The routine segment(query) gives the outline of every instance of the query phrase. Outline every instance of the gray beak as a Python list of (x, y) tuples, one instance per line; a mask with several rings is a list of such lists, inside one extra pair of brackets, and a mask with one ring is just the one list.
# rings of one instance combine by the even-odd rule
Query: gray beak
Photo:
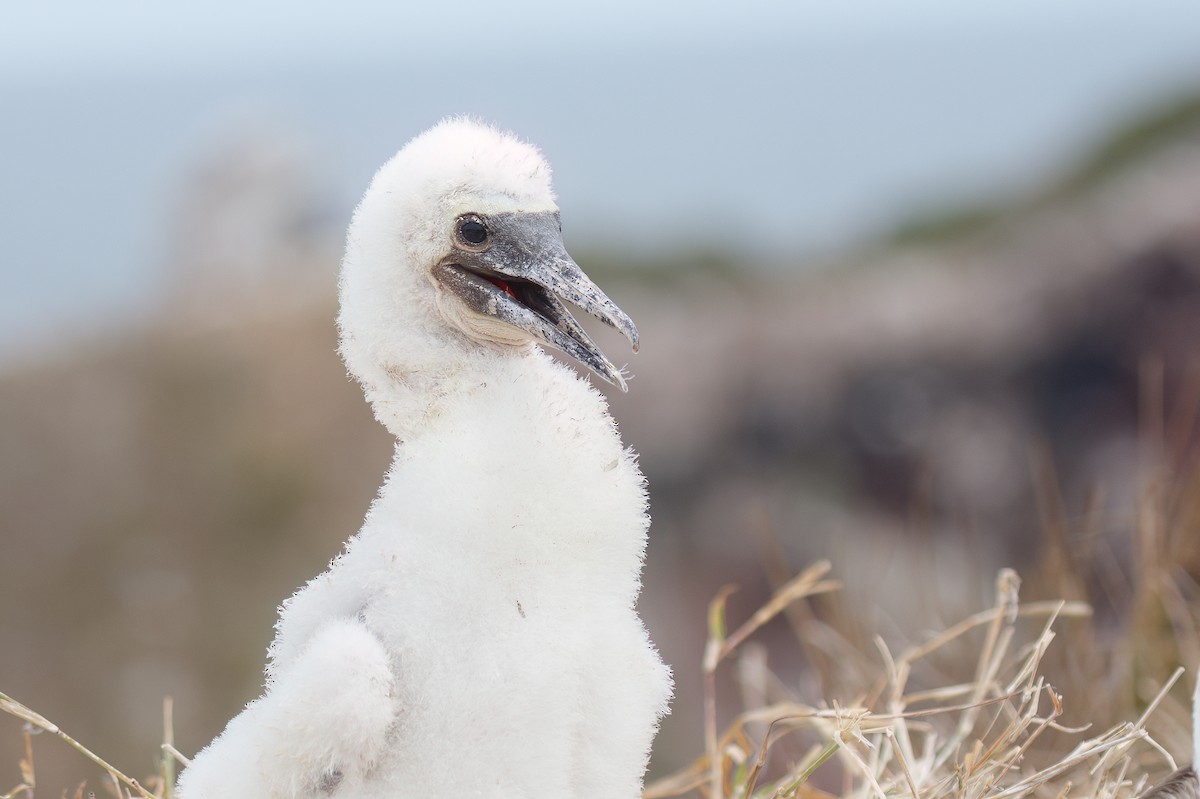
[(627, 388), (624, 378), (572, 316), (563, 302), (571, 303), (623, 334), (630, 342), (635, 353), (638, 349), (638, 333), (631, 319), (596, 286), (565, 251), (557, 212), (495, 214), (485, 219), (476, 215), (470, 219), (486, 226), (486, 240), (474, 246), (465, 240), (457, 242), (453, 253), (434, 270), (437, 278), (477, 313), (493, 317), (526, 332), (538, 340), (563, 351), (624, 392)]

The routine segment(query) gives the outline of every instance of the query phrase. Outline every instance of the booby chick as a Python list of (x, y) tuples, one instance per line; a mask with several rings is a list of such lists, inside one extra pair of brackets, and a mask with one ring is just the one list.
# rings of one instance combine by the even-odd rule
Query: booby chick
[(283, 603), (269, 655), (266, 689), (182, 772), (179, 799), (518, 797), (633, 799), (639, 796), (651, 741), (671, 693), (671, 677), (650, 642), (635, 609), (648, 524), (644, 481), (631, 451), (624, 448), (600, 392), (539, 347), (555, 346), (622, 390), (625, 379), (566, 310), (569, 302), (638, 342), (634, 324), (580, 269), (565, 251), (549, 166), (535, 148), (481, 123), (452, 118), (415, 138), (379, 170), (350, 223), (340, 281), (340, 351), (380, 421), (398, 439), (391, 469), (361, 528), (327, 570)]

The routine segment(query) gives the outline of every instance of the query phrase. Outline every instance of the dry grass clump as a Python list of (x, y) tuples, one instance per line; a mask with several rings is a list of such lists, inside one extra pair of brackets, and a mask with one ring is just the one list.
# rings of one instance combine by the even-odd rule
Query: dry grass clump
[[(1069, 515), (1047, 455), (1035, 454), (1035, 476), (1045, 544), (1025, 590), (1034, 601), (1021, 601), (1017, 573), (1002, 569), (996, 581), (994, 605), (912, 645), (890, 646), (840, 602), (828, 563), (817, 564), (783, 585), (772, 601), (733, 633), (726, 633), (725, 602), (730, 590), (722, 591), (710, 605), (709, 644), (704, 658), (706, 723), (704, 754), (686, 769), (647, 786), (646, 799), (687, 796), (727, 799), (806, 797), (1013, 799), (1019, 797), (1123, 799), (1138, 796), (1186, 762), (1200, 760), (1200, 742), (1194, 741), (1193, 701), (1181, 674), (1200, 665), (1200, 449), (1194, 445), (1200, 401), (1181, 405), (1192, 412), (1148, 418), (1142, 481), (1133, 511), (1113, 510), (1096, 490), (1081, 515)], [(766, 649), (746, 640), (774, 616), (784, 615), (807, 658), (812, 679), (800, 686), (769, 668)], [(746, 708), (718, 735), (718, 684), (738, 686)], [(1187, 789), (1176, 796), (1200, 797), (1194, 772), (1186, 771)], [(931, 593), (930, 575), (915, 575), (912, 591)], [(722, 664), (729, 662), (734, 680), (719, 681)]]
[[(834, 702), (817, 706), (786, 698), (742, 712), (719, 738), (715, 731), (714, 671), (756, 629), (793, 600), (831, 590), (836, 584), (824, 578), (830, 567), (824, 562), (803, 572), (733, 635), (724, 635), (724, 593), (714, 600), (705, 670), (708, 680), (708, 740), (707, 753), (686, 770), (650, 785), (645, 792), (648, 799), (697, 794), (709, 797), (827, 797), (832, 792), (813, 783), (822, 769), (833, 775), (842, 797), (960, 797), (1002, 799), (1032, 795), (1050, 797), (1084, 796), (1112, 798), (1138, 796), (1149, 783), (1149, 774), (1176, 769), (1174, 756), (1149, 733), (1148, 723), (1162, 704), (1174, 701), (1169, 692), (1182, 673), (1180, 668), (1159, 688), (1139, 717), (1102, 730), (1063, 725), (1064, 698), (1041, 673), (1059, 621), (1089, 618), (1092, 610), (1080, 601), (1019, 602), (1019, 577), (1007, 568), (997, 578), (995, 607), (967, 618), (895, 657), (878, 637), (876, 684), (846, 704)], [(953, 647), (977, 653), (972, 680), (923, 688), (913, 687), (913, 676)], [(739, 662), (739, 679), (759, 683), (751, 693), (769, 696), (782, 690), (782, 684), (764, 665), (761, 652), (750, 649)], [(1076, 742), (1066, 751), (1037, 751), (1051, 731)], [(791, 738), (809, 741), (804, 751), (783, 746)], [(780, 749), (786, 764), (770, 763)]]
[[(0, 710), (24, 722), (22, 733), (25, 753), (18, 763), (21, 782), (10, 790), (0, 795), (0, 799), (34, 799), (34, 791), (37, 783), (33, 747), (33, 735), (48, 734), (57, 738), (89, 760), (106, 775), (101, 784), (108, 794), (118, 799), (172, 799), (177, 764), (186, 764), (189, 760), (175, 748), (173, 742), (172, 700), (168, 697), (163, 704), (164, 739), (159, 760), (159, 772), (148, 777), (142, 782), (128, 776), (107, 762), (42, 715), (5, 694), (0, 692)], [(71, 794), (72, 799), (93, 799), (96, 793), (87, 790), (87, 782), (80, 782)], [(68, 794), (64, 788), (60, 795), (65, 799)]]

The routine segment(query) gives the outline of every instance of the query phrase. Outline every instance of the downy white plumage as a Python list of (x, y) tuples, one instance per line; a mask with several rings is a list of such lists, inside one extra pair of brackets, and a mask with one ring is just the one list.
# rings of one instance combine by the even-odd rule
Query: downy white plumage
[(480, 123), (453, 118), (414, 139), (377, 173), (350, 224), (340, 283), (341, 352), (380, 420), (397, 439), (394, 462), (362, 528), (332, 565), (283, 604), (269, 656), (266, 689), (185, 769), (178, 785), (181, 799), (334, 796), (360, 799), (451, 796), (633, 799), (639, 795), (650, 744), (670, 694), (670, 679), (635, 610), (648, 522), (644, 481), (631, 451), (624, 449), (602, 396), (581, 377), (540, 350), (537, 341), (561, 348), (601, 377), (624, 388), (623, 378), (564, 308), (565, 299), (638, 341), (631, 321), (576, 266), (563, 247), (548, 165), (534, 147)]

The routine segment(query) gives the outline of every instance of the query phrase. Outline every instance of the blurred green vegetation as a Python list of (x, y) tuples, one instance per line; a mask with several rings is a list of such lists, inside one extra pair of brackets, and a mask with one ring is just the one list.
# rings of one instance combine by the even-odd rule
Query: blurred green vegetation
[(1008, 201), (980, 200), (959, 202), (949, 209), (919, 214), (895, 227), (884, 239), (887, 244), (895, 246), (926, 245), (953, 241), (974, 235), (1018, 214), (1034, 211), (1050, 202), (1060, 202), (1095, 189), (1126, 170), (1139, 164), (1150, 155), (1183, 139), (1200, 139), (1200, 93), (1168, 103), (1137, 118), (1101, 139), (1062, 176), (1041, 187), (1033, 194)]
[(1168, 104), (1134, 121), (1105, 138), (1051, 192), (1056, 196), (1071, 195), (1094, 188), (1115, 175), (1137, 164), (1149, 154), (1182, 139), (1200, 137), (1200, 93)]
[(894, 246), (926, 245), (955, 240), (966, 237), (986, 229), (1005, 218), (1011, 209), (1001, 205), (981, 204), (976, 206), (963, 205), (950, 211), (915, 217), (903, 223), (887, 236), (887, 243)]
[(707, 246), (695, 246), (668, 254), (632, 258), (618, 250), (584, 245), (572, 248), (575, 259), (597, 283), (630, 282), (652, 288), (669, 287), (683, 282), (710, 281), (732, 284), (747, 278), (747, 264), (726, 247), (715, 244)]

